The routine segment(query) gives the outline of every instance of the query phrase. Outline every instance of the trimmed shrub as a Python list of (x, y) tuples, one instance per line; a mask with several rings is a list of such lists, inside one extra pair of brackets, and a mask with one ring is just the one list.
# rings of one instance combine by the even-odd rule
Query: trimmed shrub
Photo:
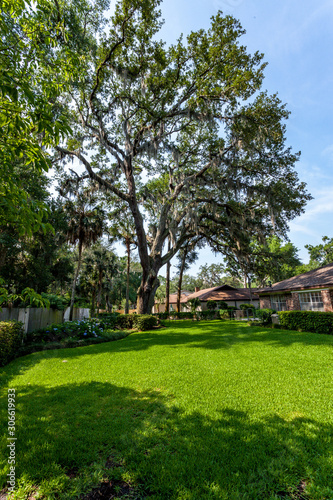
[(255, 306), (253, 304), (247, 303), (243, 303), (245, 304), (241, 304), (240, 307), (241, 310), (245, 310), (250, 309), (254, 311), (255, 310)]
[(223, 310), (227, 310), (228, 308), (229, 307), (227, 302), (225, 301), (218, 301), (217, 303), (218, 309)]
[(256, 312), (257, 317), (262, 321), (260, 322), (264, 325), (267, 325), (272, 323), (272, 319), (271, 316), (276, 313), (276, 311), (271, 309), (258, 309)]
[(221, 320), (229, 320), (230, 318), (230, 314), (228, 309), (223, 309), (219, 310), (219, 316)]
[(133, 327), (138, 329), (141, 331), (149, 330), (156, 326), (157, 324), (157, 318), (152, 315), (133, 315)]
[(116, 319), (116, 326), (121, 329), (131, 329), (135, 328), (142, 331), (151, 329), (157, 325), (157, 320), (156, 316), (152, 315), (124, 314), (120, 314)]
[(184, 311), (182, 312), (176, 312), (170, 313), (170, 317), (171, 315), (174, 317), (178, 319), (191, 319), (194, 317), (194, 313), (190, 311)]
[(121, 314), (117, 317), (116, 322), (116, 326), (121, 329), (132, 329), (133, 327), (133, 320), (136, 315), (130, 314)]
[(217, 302), (213, 300), (208, 300), (207, 303), (207, 309), (211, 311), (214, 311), (217, 307)]
[(169, 318), (169, 315), (173, 313), (168, 314), (170, 313), (167, 312), (159, 312), (161, 313), (157, 313), (153, 315), (158, 318), (160, 320), (165, 320)]
[(118, 317), (120, 316), (120, 313), (114, 312), (116, 313), (109, 313), (105, 312), (107, 313), (102, 313), (98, 314), (98, 318), (105, 326), (109, 328), (113, 328), (116, 326)]
[(328, 334), (333, 334), (333, 312), (305, 311), (281, 311), (277, 313), (279, 314), (280, 326), (286, 329), (312, 332)]
[(0, 366), (4, 366), (15, 357), (17, 351), (20, 347), (22, 343), (22, 339), (24, 334), (23, 325), (21, 322), (13, 321), (8, 321), (6, 322), (0, 322)]
[(201, 320), (208, 319), (214, 319), (216, 316), (217, 315), (215, 311), (207, 310), (203, 311), (198, 311), (195, 313), (197, 318), (197, 319)]

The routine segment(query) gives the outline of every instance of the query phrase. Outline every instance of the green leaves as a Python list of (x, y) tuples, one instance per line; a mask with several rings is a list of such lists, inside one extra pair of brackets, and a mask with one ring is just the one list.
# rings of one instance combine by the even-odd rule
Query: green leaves
[(45, 69), (57, 64), (61, 51), (56, 54), (53, 50), (57, 43), (57, 36), (61, 30), (59, 24), (55, 23), (51, 13), (54, 11), (54, 4), (47, 1), (39, 1), (32, 9), (29, 2), (14, 0), (1, 2), (0, 25), (0, 169), (0, 223), (9, 223), (18, 228), (21, 233), (31, 234), (40, 228), (44, 230), (50, 228), (42, 222), (47, 213), (46, 208), (42, 203), (32, 203), (20, 182), (20, 175), (13, 171), (13, 165), (20, 165), (23, 170), (29, 165), (37, 172), (47, 171), (50, 166), (50, 159), (47, 150), (51, 145), (56, 145), (62, 136), (70, 131), (67, 118), (56, 101), (66, 82), (66, 78), (55, 78), (51, 71)]

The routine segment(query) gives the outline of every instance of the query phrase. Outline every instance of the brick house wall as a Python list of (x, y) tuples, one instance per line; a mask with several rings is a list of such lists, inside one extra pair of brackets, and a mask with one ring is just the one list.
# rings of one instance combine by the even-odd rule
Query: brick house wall
[[(287, 310), (291, 310), (300, 311), (301, 309), (298, 292), (292, 292), (286, 295), (286, 302)], [(324, 312), (333, 312), (333, 290), (322, 290), (321, 293), (324, 306)], [(271, 308), (271, 303), (270, 296), (260, 296), (260, 308)], [(311, 292), (311, 289), (308, 290)]]
[(293, 310), (294, 302), (292, 294), (287, 294), (289, 295), (285, 295), (286, 299), (286, 308), (289, 312), (289, 310)]
[(271, 307), (271, 301), (269, 296), (260, 296), (259, 301), (260, 299), (260, 308), (263, 309), (270, 309)]
[(321, 293), (323, 301), (324, 307), (324, 311), (327, 312), (331, 312), (333, 311), (332, 300), (332, 291), (330, 290), (322, 290)]
[[(297, 293), (293, 293), (289, 294), (282, 294), (280, 295), (286, 298), (286, 304), (287, 310), (300, 310), (300, 305)], [(260, 308), (272, 308), (270, 296), (260, 296)]]
[(298, 293), (295, 292), (291, 294), (291, 300), (290, 309), (288, 306), (288, 310), (296, 310), (300, 311), (301, 309)]

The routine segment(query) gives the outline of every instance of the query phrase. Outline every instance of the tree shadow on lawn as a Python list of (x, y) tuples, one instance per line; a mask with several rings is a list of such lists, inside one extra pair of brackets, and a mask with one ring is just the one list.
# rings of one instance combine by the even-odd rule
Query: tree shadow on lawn
[[(189, 414), (171, 404), (170, 400), (158, 391), (138, 391), (105, 383), (74, 384), (48, 389), (39, 385), (21, 388), (17, 400), (17, 450), (17, 480), (38, 488), (45, 479), (50, 492), (58, 494), (60, 498), (75, 498), (91, 489), (104, 478), (136, 482), (138, 494), (131, 498), (178, 499), (226, 499), (333, 498), (333, 480), (331, 474), (333, 425), (291, 414), (288, 419), (272, 416), (253, 421), (247, 413), (231, 408), (220, 408), (220, 417), (215, 419), (197, 412)], [(5, 441), (2, 455), (5, 461), (8, 454)], [(1, 412), (1, 421), (7, 420), (4, 407)], [(305, 483), (310, 490), (303, 492)]]
[(211, 321), (203, 322), (181, 321), (175, 321), (162, 330), (133, 333), (127, 337), (116, 341), (88, 346), (38, 352), (16, 359), (4, 367), (0, 367), (0, 387), (6, 387), (12, 379), (28, 370), (45, 359), (56, 358), (74, 358), (86, 355), (114, 352), (126, 352), (147, 350), (156, 346), (168, 346), (173, 349), (182, 346), (187, 346), (191, 348), (197, 348), (214, 350), (221, 349), (230, 349), (235, 345), (257, 343), (266, 344), (273, 347), (287, 347), (298, 343), (307, 346), (327, 345), (333, 346), (333, 335), (268, 329), (270, 328), (251, 327), (239, 322), (229, 322)]
[(326, 334), (318, 334), (306, 332), (300, 332), (259, 327), (250, 327), (244, 323), (236, 322), (222, 322), (218, 321), (206, 322), (185, 322), (182, 324), (176, 320), (173, 324), (167, 325), (166, 329), (155, 332), (140, 332), (133, 334), (125, 340), (127, 341), (119, 344), (119, 351), (143, 350), (158, 345), (167, 345), (175, 348), (183, 345), (187, 345), (192, 348), (215, 349), (231, 349), (235, 344), (265, 343), (273, 347), (285, 347), (295, 344), (302, 344), (308, 346), (325, 345), (329, 345), (333, 346), (333, 336)]

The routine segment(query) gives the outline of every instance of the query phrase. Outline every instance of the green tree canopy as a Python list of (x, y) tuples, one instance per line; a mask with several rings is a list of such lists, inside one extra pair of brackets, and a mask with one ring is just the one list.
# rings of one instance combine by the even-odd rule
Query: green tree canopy
[(44, 231), (51, 228), (44, 219), (48, 212), (44, 201), (30, 197), (21, 179), (28, 168), (35, 175), (40, 175), (48, 170), (51, 164), (47, 148), (57, 144), (61, 135), (69, 131), (65, 110), (59, 107), (57, 100), (65, 87), (68, 79), (63, 51), (58, 50), (60, 38), (65, 39), (66, 31), (63, 20), (58, 10), (59, 4), (46, 0), (39, 0), (32, 6), (23, 0), (0, 0), (0, 166), (0, 225), (10, 224), (22, 234), (26, 233), (30, 234), (42, 227)]
[(333, 238), (329, 238), (327, 235), (322, 238), (322, 243), (314, 246), (309, 244), (304, 246), (308, 251), (310, 258), (310, 263), (309, 263), (312, 268), (323, 266), (329, 264), (333, 262)]
[[(200, 235), (220, 250), (231, 248), (243, 253), (249, 250), (248, 240), (255, 235), (267, 236), (274, 230), (281, 236), (287, 231), (289, 221), (302, 212), (309, 197), (303, 183), (299, 182), (294, 166), (298, 158), (285, 143), (285, 122), (289, 113), (276, 95), (270, 96), (261, 90), (265, 64), (261, 53), (250, 55), (239, 41), (244, 31), (238, 21), (219, 12), (212, 19), (210, 29), (190, 33), (185, 42), (181, 38), (169, 48), (157, 38), (161, 23), (158, 0), (119, 0), (104, 31), (90, 43), (91, 47), (77, 62), (75, 70), (79, 76), (67, 97), (71, 107), (73, 135), (56, 148), (60, 159), (78, 159), (85, 168), (88, 176), (101, 189), (109, 191), (128, 206), (134, 223), (142, 272), (142, 280), (138, 294), (138, 313), (150, 312), (159, 282), (158, 272), (187, 242)], [(165, 250), (168, 237), (172, 243), (170, 250)]]

